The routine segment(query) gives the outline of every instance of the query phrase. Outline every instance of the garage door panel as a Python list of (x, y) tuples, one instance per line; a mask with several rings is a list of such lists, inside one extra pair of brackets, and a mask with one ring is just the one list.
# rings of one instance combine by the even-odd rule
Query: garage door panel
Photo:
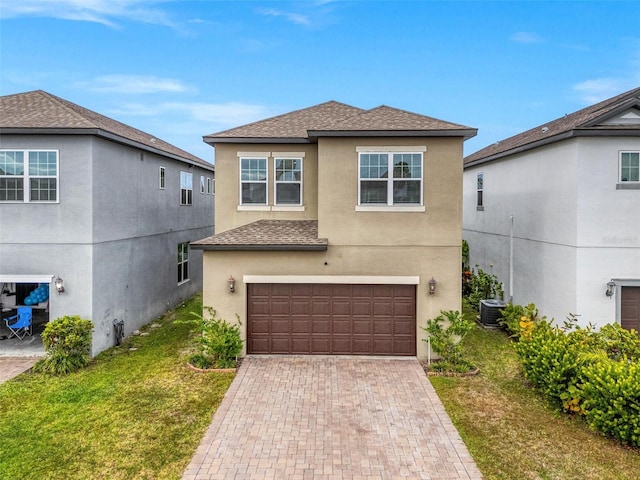
[(415, 355), (416, 344), (415, 301), (415, 285), (356, 285), (306, 284), (249, 284), (247, 301), (248, 319), (247, 353), (347, 354), (370, 355)]

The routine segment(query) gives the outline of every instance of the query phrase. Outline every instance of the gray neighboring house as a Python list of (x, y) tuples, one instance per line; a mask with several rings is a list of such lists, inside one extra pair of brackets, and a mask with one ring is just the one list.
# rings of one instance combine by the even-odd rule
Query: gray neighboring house
[[(77, 315), (93, 320), (94, 326), (93, 355), (115, 344), (114, 320), (124, 320), (124, 334), (129, 334), (202, 288), (202, 251), (189, 249), (190, 242), (214, 234), (214, 168), (212, 164), (148, 134), (40, 90), (0, 97), (0, 283), (3, 305), (24, 303), (23, 290), (37, 284), (49, 284), (49, 300), (33, 307), (48, 313), (48, 320), (65, 315)], [(64, 292), (58, 293), (54, 283), (58, 277), (64, 281)]]

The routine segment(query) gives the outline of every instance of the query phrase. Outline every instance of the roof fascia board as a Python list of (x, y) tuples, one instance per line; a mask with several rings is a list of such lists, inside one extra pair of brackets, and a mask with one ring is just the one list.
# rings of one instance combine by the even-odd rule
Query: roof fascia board
[(277, 244), (265, 245), (249, 244), (245, 245), (239, 244), (232, 245), (224, 244), (215, 245), (209, 244), (200, 244), (195, 242), (190, 244), (190, 248), (208, 251), (325, 251), (329, 248), (327, 244), (315, 244), (311, 245), (305, 244)]
[(27, 135), (89, 135), (101, 137), (115, 142), (150, 152), (164, 157), (169, 158), (188, 164), (201, 167), (207, 170), (214, 171), (215, 169), (213, 165), (209, 166), (160, 149), (154, 148), (149, 146), (106, 131), (101, 129), (93, 128), (82, 129), (72, 128), (10, 128), (2, 127), (0, 130), (0, 135), (16, 134)]
[(313, 138), (324, 137), (463, 137), (467, 139), (477, 135), (477, 129), (461, 129), (457, 130), (308, 130), (309, 136)]
[(203, 141), (208, 144), (213, 145), (217, 143), (236, 143), (259, 144), (261, 143), (266, 144), (306, 144), (313, 143), (307, 138), (293, 137), (291, 138), (281, 137), (218, 137), (204, 136)]

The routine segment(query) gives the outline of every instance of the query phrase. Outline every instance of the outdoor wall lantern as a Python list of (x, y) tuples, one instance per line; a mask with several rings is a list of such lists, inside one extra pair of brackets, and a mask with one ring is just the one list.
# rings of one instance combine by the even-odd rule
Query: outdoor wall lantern
[(429, 293), (430, 295), (434, 295), (436, 290), (437, 281), (432, 277), (429, 281), (428, 283), (429, 289)]
[(55, 287), (59, 295), (65, 291), (64, 285), (64, 281), (58, 276), (57, 276), (54, 283), (55, 285)]
[(227, 282), (230, 293), (234, 293), (235, 291), (235, 280), (233, 276), (230, 276), (230, 277)]
[(615, 291), (615, 287), (616, 285), (614, 281), (612, 280), (607, 283), (607, 288), (605, 293), (607, 297), (611, 298), (614, 295)]

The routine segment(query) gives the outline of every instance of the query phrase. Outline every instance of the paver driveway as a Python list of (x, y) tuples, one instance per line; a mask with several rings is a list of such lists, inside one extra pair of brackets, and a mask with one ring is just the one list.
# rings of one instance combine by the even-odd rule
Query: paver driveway
[(311, 356), (283, 356), (279, 357), (246, 357), (201, 444), (183, 476), (183, 480), (208, 479), (282, 479), (296, 480), (319, 479), (480, 479), (481, 475), (416, 359), (394, 359)]

